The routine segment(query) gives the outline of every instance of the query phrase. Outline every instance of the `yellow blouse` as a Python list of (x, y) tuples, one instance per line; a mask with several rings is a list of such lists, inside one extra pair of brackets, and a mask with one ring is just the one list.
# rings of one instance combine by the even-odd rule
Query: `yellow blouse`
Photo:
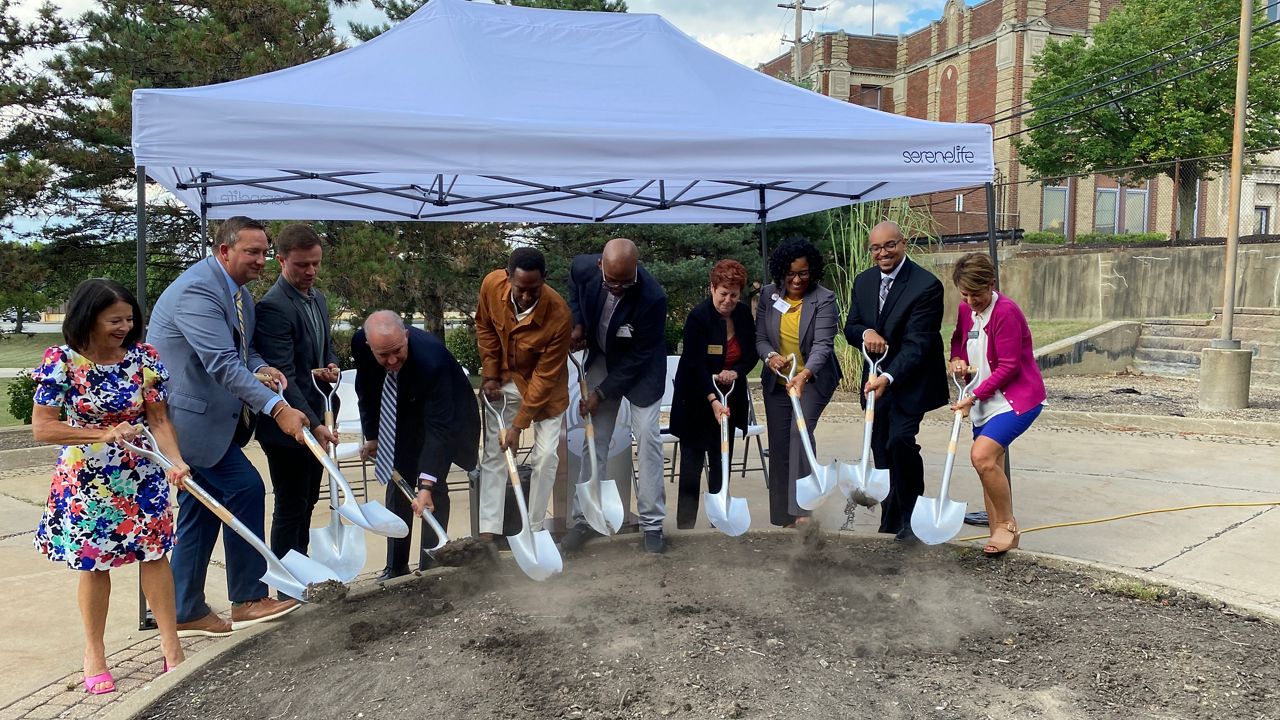
[[(795, 370), (797, 375), (805, 368), (803, 355), (800, 348), (800, 324), (802, 312), (803, 298), (793, 300), (789, 298), (784, 298), (785, 302), (790, 306), (787, 312), (781, 315), (779, 335), (780, 341), (780, 354), (786, 356), (794, 353), (797, 359)], [(785, 380), (779, 378), (780, 383), (785, 384)]]

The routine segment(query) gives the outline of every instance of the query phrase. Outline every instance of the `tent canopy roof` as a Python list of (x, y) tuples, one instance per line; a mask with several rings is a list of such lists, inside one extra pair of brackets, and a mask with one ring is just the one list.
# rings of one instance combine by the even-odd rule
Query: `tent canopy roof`
[(232, 82), (195, 88), (136, 90), (133, 105), (133, 147), (136, 164), (198, 213), (203, 203), (210, 219), (246, 214), (265, 219), (534, 221), (539, 222), (754, 222), (765, 212), (771, 220), (868, 200), (980, 185), (993, 179), (992, 136), (988, 125), (933, 122), (888, 114), (825, 97), (744, 67), (704, 47), (657, 15), (544, 10), (452, 0), (432, 0), (415, 14), (371, 41), (310, 63)]

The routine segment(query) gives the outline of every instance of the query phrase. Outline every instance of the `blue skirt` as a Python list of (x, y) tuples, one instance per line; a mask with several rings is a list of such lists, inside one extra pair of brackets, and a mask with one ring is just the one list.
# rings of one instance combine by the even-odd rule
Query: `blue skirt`
[(988, 419), (985, 424), (973, 427), (973, 436), (975, 440), (979, 437), (986, 437), (1006, 448), (1017, 438), (1027, 430), (1042, 411), (1043, 403), (1020, 415), (1011, 410), (1000, 413)]

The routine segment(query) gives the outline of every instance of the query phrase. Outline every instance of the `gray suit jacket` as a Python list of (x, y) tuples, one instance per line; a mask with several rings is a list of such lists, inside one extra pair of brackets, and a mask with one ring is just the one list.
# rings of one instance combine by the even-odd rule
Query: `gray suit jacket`
[[(800, 346), (806, 366), (813, 374), (812, 384), (825, 403), (833, 394), (843, 375), (834, 351), (834, 341), (838, 328), (838, 310), (835, 294), (825, 287), (815, 284), (806, 295), (801, 308), (800, 331)], [(780, 328), (781, 314), (773, 305), (774, 294), (782, 295), (775, 284), (768, 284), (760, 290), (756, 318), (756, 346), (761, 361), (771, 352), (780, 352)], [(784, 387), (775, 381), (776, 375), (766, 366), (762, 366), (763, 392), (782, 392)]]
[[(322, 292), (313, 291), (323, 333), (323, 357), (317, 357), (315, 333), (299, 293), (282, 276), (255, 306), (256, 320), (254, 332), (254, 343), (264, 361), (284, 374), (288, 381), (284, 394), (289, 405), (302, 411), (307, 415), (313, 427), (324, 423), (324, 397), (316, 388), (311, 379), (311, 370), (339, 362), (333, 343), (327, 306)], [(260, 422), (256, 430), (257, 439), (264, 444), (301, 447), (294, 439), (288, 436), (273, 422)], [(335, 396), (335, 414), (337, 410), (337, 400)], [(328, 383), (322, 383), (322, 387), (328, 388)]]
[(253, 298), (247, 291), (243, 291), (248, 367), (241, 361), (239, 350), (239, 332), (234, 303), (226, 277), (216, 258), (209, 257), (190, 267), (163, 292), (153, 308), (146, 340), (155, 347), (170, 374), (168, 406), (184, 460), (193, 467), (209, 467), (217, 463), (230, 449), (238, 423), (242, 405), (246, 405), (260, 413), (275, 394), (254, 378), (253, 370), (266, 364), (252, 347), (255, 317)]

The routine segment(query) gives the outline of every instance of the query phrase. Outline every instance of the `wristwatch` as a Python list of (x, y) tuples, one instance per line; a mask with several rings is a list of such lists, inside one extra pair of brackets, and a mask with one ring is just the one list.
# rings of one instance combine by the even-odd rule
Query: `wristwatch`
[(417, 489), (420, 491), (430, 491), (437, 479), (426, 473), (420, 473), (418, 477)]

